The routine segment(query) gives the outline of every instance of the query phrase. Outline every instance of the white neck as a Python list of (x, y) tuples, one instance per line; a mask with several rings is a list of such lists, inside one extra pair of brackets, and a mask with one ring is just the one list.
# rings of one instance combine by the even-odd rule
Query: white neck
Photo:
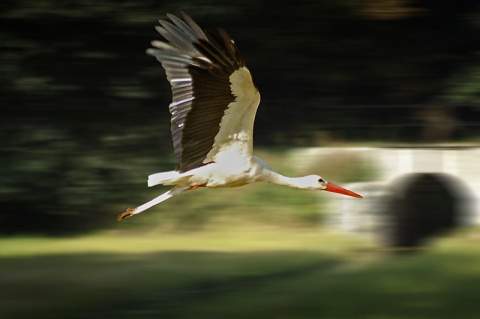
[(262, 176), (261, 180), (267, 182), (279, 185), (284, 186), (301, 189), (314, 189), (315, 185), (312, 185), (311, 176), (295, 177), (288, 177), (271, 170), (263, 169)]

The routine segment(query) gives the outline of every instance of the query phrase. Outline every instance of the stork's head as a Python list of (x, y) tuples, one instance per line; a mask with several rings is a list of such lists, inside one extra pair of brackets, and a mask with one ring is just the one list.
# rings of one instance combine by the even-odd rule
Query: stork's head
[(358, 198), (363, 198), (363, 196), (332, 183), (327, 181), (320, 176), (316, 175), (309, 175), (307, 177), (312, 186), (311, 189), (318, 190), (323, 190), (327, 191), (341, 194)]

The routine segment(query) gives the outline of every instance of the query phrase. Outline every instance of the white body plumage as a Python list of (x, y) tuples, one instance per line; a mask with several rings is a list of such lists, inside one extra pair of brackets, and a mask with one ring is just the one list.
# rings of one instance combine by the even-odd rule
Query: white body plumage
[(169, 191), (134, 209), (129, 209), (119, 216), (119, 220), (132, 216), (185, 191), (203, 187), (236, 187), (260, 181), (302, 189), (315, 190), (325, 190), (355, 197), (362, 197), (355, 193), (328, 182), (317, 175), (292, 178), (277, 173), (262, 160), (253, 155), (253, 129), (256, 112), (260, 101), (260, 95), (254, 84), (250, 73), (234, 42), (226, 32), (220, 29), (219, 36), (202, 30), (189, 16), (183, 13), (183, 21), (176, 16), (167, 15), (173, 23), (160, 20), (161, 27), (156, 27), (157, 31), (169, 42), (153, 41), (152, 44), (155, 48), (147, 50), (148, 54), (155, 56), (162, 64), (172, 87), (172, 102), (169, 107), (172, 115), (172, 136), (176, 156), (180, 159), (180, 165), (176, 170), (149, 175), (148, 186), (154, 186), (159, 184), (176, 186)]

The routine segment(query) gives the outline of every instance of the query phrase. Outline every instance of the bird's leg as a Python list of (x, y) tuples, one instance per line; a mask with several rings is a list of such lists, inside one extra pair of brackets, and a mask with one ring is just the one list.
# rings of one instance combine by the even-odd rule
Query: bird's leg
[(135, 208), (129, 208), (123, 213), (117, 217), (117, 221), (119, 221), (132, 216), (140, 213), (166, 200), (185, 191), (191, 189), (188, 187), (176, 187), (166, 192), (144, 204)]
[(205, 187), (206, 187), (206, 184), (201, 184), (203, 185), (195, 185), (191, 186), (186, 190), (194, 190), (198, 188)]

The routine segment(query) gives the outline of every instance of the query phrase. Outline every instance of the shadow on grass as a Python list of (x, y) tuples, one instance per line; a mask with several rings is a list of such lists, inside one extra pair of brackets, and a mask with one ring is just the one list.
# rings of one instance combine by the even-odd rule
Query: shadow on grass
[(427, 253), (412, 256), (381, 258), (369, 264), (357, 265), (353, 263), (343, 263), (329, 269), (318, 269), (311, 272), (282, 280), (270, 282), (262, 286), (217, 296), (205, 302), (190, 302), (174, 314), (171, 318), (273, 318), (279, 319), (288, 318), (386, 318), (396, 319), (405, 318), (433, 318), (438, 319), (465, 318), (477, 318), (480, 311), (478, 300), (480, 293), (480, 275), (478, 254), (471, 256), (453, 253), (443, 254), (434, 254)]
[[(329, 269), (342, 262), (332, 257), (312, 252), (287, 251), (235, 252), (170, 251), (169, 252), (121, 255), (115, 254), (84, 254), (2, 258), (0, 265), (0, 287), (0, 318), (90, 318), (94, 317), (115, 318), (129, 316), (155, 318), (159, 307), (161, 313), (174, 312), (185, 303), (200, 300), (230, 291), (249, 289), (271, 282), (303, 275), (322, 268)], [(149, 314), (149, 309), (154, 309), (153, 313)]]

